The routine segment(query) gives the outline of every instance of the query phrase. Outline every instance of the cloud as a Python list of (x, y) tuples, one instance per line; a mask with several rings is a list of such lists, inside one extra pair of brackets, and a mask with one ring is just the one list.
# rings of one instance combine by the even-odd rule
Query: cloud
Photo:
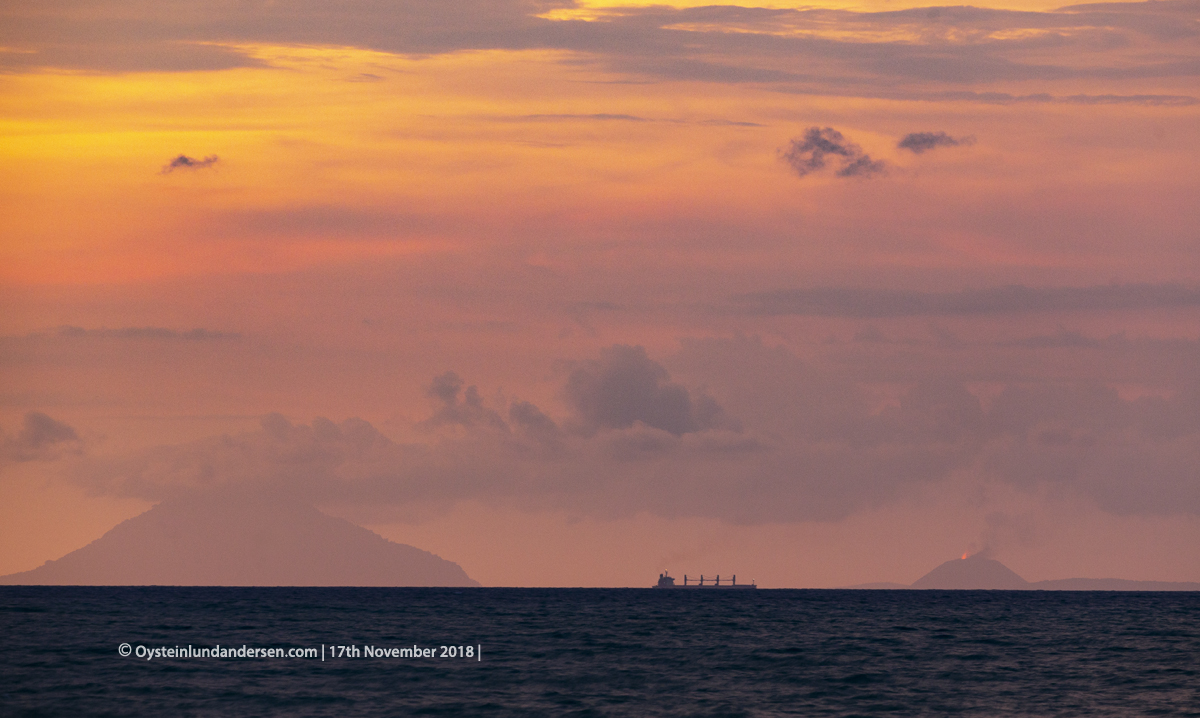
[[(309, 425), (296, 424), (277, 414), (265, 416), (258, 431), (157, 448), (115, 460), (90, 459), (75, 476), (90, 490), (157, 500), (182, 491), (232, 484), (283, 492), (310, 500), (374, 506), (444, 505), (466, 499), (510, 503), (529, 508), (557, 508), (590, 515), (627, 516), (646, 511), (663, 516), (705, 516), (745, 523), (833, 518), (901, 495), (910, 486), (937, 479), (964, 460), (965, 435), (977, 426), (970, 395), (955, 387), (918, 386), (888, 416), (872, 417), (863, 403), (837, 401), (784, 403), (786, 413), (819, 413), (797, 433), (776, 419), (765, 423), (776, 436), (742, 429), (713, 397), (677, 382), (640, 347), (616, 345), (574, 368), (561, 387), (571, 413), (557, 422), (529, 401), (512, 401), (506, 421), (452, 371), (436, 377), (428, 389), (438, 407), (419, 427), (427, 430), (423, 442), (405, 444), (393, 441), (359, 418), (338, 423), (319, 417)], [(748, 371), (744, 378), (770, 394), (789, 397), (786, 387), (769, 387)], [(833, 381), (819, 376), (811, 390), (828, 393)]]
[(161, 168), (159, 174), (169, 174), (177, 170), (197, 170), (207, 168), (212, 166), (219, 162), (219, 157), (215, 155), (211, 155), (201, 159), (197, 159), (181, 154), (173, 159)]
[(232, 332), (222, 332), (199, 328), (183, 331), (160, 327), (136, 327), (87, 329), (77, 326), (65, 325), (57, 328), (55, 333), (58, 337), (70, 339), (81, 338), (130, 339), (205, 341), (239, 339), (242, 335)]
[(1024, 488), (1046, 486), (1060, 490), (1069, 489), (1089, 497), (1102, 508), (1117, 515), (1145, 515), (1200, 514), (1200, 393), (1195, 385), (1168, 398), (1122, 399), (1112, 387), (1090, 383), (1060, 383), (1034, 386), (1009, 386), (996, 400), (988, 418), (990, 440), (982, 455), (983, 468), (990, 476)]
[[(451, 371), (434, 378), (427, 393), (441, 402), (440, 408), (425, 422), (425, 426), (432, 427), (447, 425), (456, 425), (469, 428), (474, 427), (484, 427), (504, 431), (508, 431), (508, 426), (497, 412), (484, 406), (483, 401), (476, 386), (472, 385), (462, 392), (463, 382), (457, 374)], [(462, 400), (458, 397), (463, 392)]]
[[(877, 370), (836, 362), (825, 368), (755, 339), (688, 339), (665, 366), (637, 346), (615, 345), (574, 366), (558, 387), (566, 409), (559, 417), (526, 400), (489, 400), (451, 371), (437, 376), (427, 389), (436, 406), (408, 442), (395, 441), (361, 418), (335, 422), (319, 416), (306, 426), (274, 413), (263, 418), (259, 429), (112, 458), (83, 457), (73, 477), (89, 490), (155, 500), (188, 490), (232, 484), (282, 492), (308, 500), (400, 512), (470, 501), (608, 517), (648, 513), (665, 517), (694, 516), (743, 523), (829, 520), (905, 500), (946, 482), (995, 482), (1019, 491), (1078, 495), (1116, 514), (1200, 516), (1200, 354), (1192, 348), (1177, 387), (1168, 394), (1127, 399), (1103, 381), (1008, 379), (986, 405), (954, 371), (924, 369), (922, 378), (894, 377), (900, 392), (880, 405)], [(17, 443), (33, 452), (72, 446), (71, 432), (32, 428)], [(879, 361), (895, 365), (895, 355), (884, 354)]]
[(1015, 285), (979, 290), (964, 290), (957, 292), (924, 292), (912, 290), (882, 290), (839, 287), (782, 290), (741, 294), (733, 297), (733, 303), (739, 310), (758, 315), (797, 315), (871, 318), (913, 316), (941, 316), (1063, 311), (1102, 311), (1200, 306), (1200, 288), (1169, 283), (1165, 284), (1115, 284), (1078, 287), (1031, 287)]
[(649, 119), (637, 116), (625, 114), (599, 113), (591, 114), (535, 114), (521, 115), (509, 118), (502, 118), (517, 121), (552, 121), (585, 120), (641, 122), (649, 122)]
[(7, 436), (0, 430), (0, 459), (19, 462), (39, 460), (46, 461), (58, 459), (66, 455), (81, 453), (83, 443), (75, 429), (40, 412), (31, 411), (25, 414), (22, 429), (14, 436)]
[(520, 432), (547, 447), (556, 449), (562, 446), (564, 438), (563, 432), (553, 419), (546, 415), (535, 405), (526, 401), (515, 401), (510, 405), (509, 412), (510, 425), (515, 426)]
[(859, 146), (849, 141), (838, 131), (832, 128), (811, 127), (807, 129), (802, 137), (792, 139), (787, 150), (780, 153), (781, 159), (788, 163), (798, 176), (802, 177), (825, 168), (829, 156), (842, 157), (842, 166), (836, 174), (841, 177), (868, 177), (884, 173), (886, 169), (884, 161), (875, 161), (865, 154)]
[(944, 132), (918, 132), (907, 134), (896, 146), (901, 149), (907, 149), (917, 154), (940, 147), (952, 147), (971, 144), (975, 141), (973, 137), (954, 138)]
[[(637, 82), (670, 79), (720, 83), (758, 83), (776, 91), (845, 96), (945, 100), (1168, 104), (1195, 104), (1195, 97), (1178, 95), (1063, 94), (1056, 86), (1074, 91), (1080, 79), (1107, 82), (1194, 78), (1200, 70), (1195, 47), (1194, 8), (1186, 2), (1115, 3), (1036, 11), (957, 7), (924, 7), (882, 12), (718, 6), (688, 8), (652, 7), (588, 8), (586, 19), (561, 2), (529, 0), (464, 0), (457, 2), (351, 0), (334, 6), (312, 0), (190, 6), (176, 1), (73, 0), (51, 3), (17, 0), (0, 8), (0, 68), (19, 71), (50, 68), (113, 72), (216, 70), (266, 65), (251, 48), (264, 45), (345, 46), (415, 57), (475, 50), (552, 50), (563, 52), (562, 63), (592, 63)], [(1036, 92), (1014, 97), (998, 87), (967, 91), (962, 88), (1005, 82), (1041, 83)], [(1115, 61), (1111, 48), (1128, 50)]]
[(847, 142), (842, 134), (832, 128), (824, 128), (812, 127), (807, 130), (802, 138), (792, 139), (790, 148), (782, 154), (782, 159), (789, 163), (799, 176), (804, 176), (812, 172), (823, 169), (826, 165), (826, 156), (831, 154), (848, 158), (858, 155), (861, 150), (857, 146)]
[(886, 163), (881, 160), (872, 160), (869, 156), (864, 154), (855, 158), (851, 161), (845, 164), (836, 174), (840, 177), (859, 177), (866, 178), (878, 175), (886, 174)]
[(600, 361), (586, 362), (571, 374), (564, 389), (564, 396), (577, 413), (578, 424), (584, 432), (593, 433), (600, 429), (627, 429), (638, 423), (678, 436), (720, 426), (726, 421), (721, 408), (711, 397), (699, 393), (694, 398), (685, 387), (669, 382), (667, 371), (659, 364), (650, 359), (642, 347), (618, 345), (603, 350)]

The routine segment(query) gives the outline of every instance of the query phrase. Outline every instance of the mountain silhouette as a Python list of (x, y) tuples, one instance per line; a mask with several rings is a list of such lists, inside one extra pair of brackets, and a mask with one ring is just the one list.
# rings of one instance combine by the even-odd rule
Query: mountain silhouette
[(215, 585), (238, 586), (479, 586), (457, 564), (411, 546), (391, 542), (373, 532), (342, 519), (331, 517), (304, 503), (275, 496), (225, 493), (191, 496), (166, 501), (118, 525), (91, 544), (32, 570), (0, 577), (0, 584), (53, 585)]
[(996, 560), (985, 558), (978, 554), (974, 556), (947, 561), (913, 583), (911, 587), (915, 589), (968, 589), (1017, 590), (1029, 588), (1028, 582)]
[(978, 590), (1051, 590), (1084, 591), (1200, 591), (1200, 582), (1174, 582), (1079, 578), (1046, 580), (1034, 582), (1028, 582), (998, 561), (978, 555), (946, 561), (909, 586), (893, 583), (869, 583), (846, 587), (853, 589), (909, 589)]

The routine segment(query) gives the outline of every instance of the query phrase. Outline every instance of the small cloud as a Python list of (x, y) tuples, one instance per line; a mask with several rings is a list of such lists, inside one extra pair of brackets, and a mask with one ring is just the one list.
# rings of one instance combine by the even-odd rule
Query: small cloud
[(838, 131), (829, 127), (824, 128), (810, 127), (801, 138), (792, 139), (790, 148), (780, 155), (800, 177), (826, 168), (828, 156), (842, 157), (842, 167), (836, 174), (841, 177), (869, 177), (885, 173), (887, 165), (882, 161), (872, 160), (858, 145), (848, 140)]
[(0, 431), (0, 463), (5, 459), (13, 461), (55, 460), (68, 453), (81, 453), (82, 440), (71, 426), (56, 420), (43, 413), (32, 411), (25, 415), (22, 429), (17, 435), (10, 437), (5, 436)]
[(944, 132), (917, 132), (907, 134), (896, 146), (901, 149), (907, 149), (917, 154), (940, 147), (951, 147), (974, 144), (975, 138), (970, 136), (955, 138)]
[(200, 159), (193, 158), (183, 154), (174, 158), (161, 169), (159, 174), (168, 174), (177, 170), (195, 170), (207, 168), (214, 165), (219, 161), (219, 157), (215, 155), (210, 155)]
[(866, 178), (882, 174), (886, 174), (886, 163), (881, 160), (872, 160), (869, 156), (864, 154), (856, 158), (851, 162), (844, 165), (836, 174), (840, 177), (861, 177)]
[[(476, 386), (469, 386), (463, 393), (463, 381), (454, 371), (448, 371), (443, 374), (435, 377), (427, 390), (429, 396), (436, 399), (442, 404), (432, 417), (423, 423), (424, 428), (433, 428), (445, 425), (460, 425), (464, 427), (484, 426), (504, 432), (509, 432), (509, 427), (497, 413), (485, 406)], [(460, 402), (460, 392), (463, 396)]]
[(378, 82), (384, 80), (381, 76), (371, 73), (360, 73), (347, 79), (347, 81), (354, 82)]

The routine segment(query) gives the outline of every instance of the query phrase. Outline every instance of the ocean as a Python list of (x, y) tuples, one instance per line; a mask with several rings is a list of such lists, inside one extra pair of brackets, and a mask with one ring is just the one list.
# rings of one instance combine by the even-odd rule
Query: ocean
[(867, 716), (1200, 716), (1200, 593), (939, 591), (558, 589), (91, 587), (0, 587), (0, 714), (7, 716), (270, 716)]

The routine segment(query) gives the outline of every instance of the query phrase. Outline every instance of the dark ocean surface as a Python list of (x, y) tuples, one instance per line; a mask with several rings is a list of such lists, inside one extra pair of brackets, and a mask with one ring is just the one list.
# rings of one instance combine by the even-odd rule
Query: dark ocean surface
[[(1200, 593), (768, 590), (296, 588), (34, 587), (0, 586), (0, 714), (5, 716), (282, 715), (345, 716), (461, 715), (472, 716), (754, 716), (958, 715), (977, 716), (1200, 716)], [(324, 658), (139, 658), (147, 649), (271, 648), (324, 650)], [(366, 657), (365, 647), (377, 649), (432, 648), (436, 657)], [(129, 657), (119, 655), (121, 643), (129, 643)]]

